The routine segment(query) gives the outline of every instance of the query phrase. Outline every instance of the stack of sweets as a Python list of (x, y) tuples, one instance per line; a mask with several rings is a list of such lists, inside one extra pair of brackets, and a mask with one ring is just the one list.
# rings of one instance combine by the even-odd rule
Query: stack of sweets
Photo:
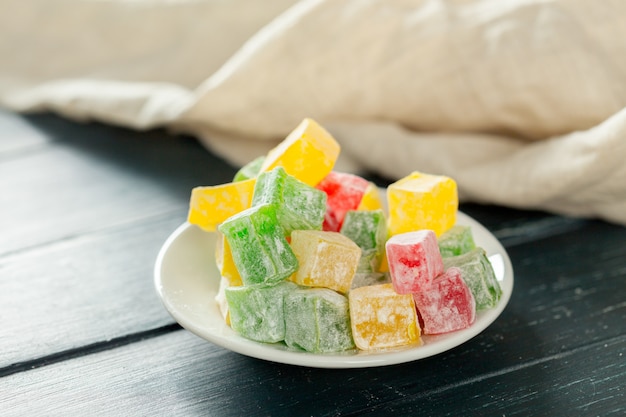
[[(232, 328), (246, 338), (265, 343), (283, 342), (292, 347), (314, 352), (330, 352), (355, 348), (351, 333), (346, 293), (349, 289), (361, 256), (361, 250), (354, 242), (337, 232), (321, 231), (327, 209), (327, 193), (314, 187), (331, 172), (338, 153), (338, 146), (332, 137), (313, 121), (307, 118), (288, 138), (266, 156), (258, 158), (242, 168), (235, 176), (232, 183), (223, 187), (234, 188), (252, 182), (254, 186), (249, 205), (242, 204), (236, 207), (236, 213), (220, 217), (217, 228), (223, 237), (216, 250), (217, 265), (223, 277), (217, 297), (221, 312)], [(190, 215), (189, 221), (200, 225), (196, 217)]]
[(422, 326), (423, 334), (439, 334), (463, 329), (468, 327), (474, 322), (476, 309), (473, 295), (461, 277), (458, 269), (444, 271), (443, 260), (440, 253), (435, 234), (432, 230), (419, 230), (421, 231), (403, 233), (392, 237), (387, 241), (386, 247), (391, 277), (395, 291), (399, 293), (412, 295)]
[(241, 168), (229, 184), (194, 188), (191, 195), (188, 221), (206, 231), (218, 233), (215, 257), (221, 278), (216, 301), (227, 324), (244, 337), (263, 343), (283, 343), (291, 348), (319, 353), (337, 352), (354, 349), (375, 350), (423, 344), (421, 335), (440, 334), (467, 328), (475, 321), (476, 311), (497, 305), (501, 291), (485, 252), (475, 244), (469, 227), (455, 225), (458, 206), (455, 182), (450, 178), (414, 172), (388, 187), (386, 209), (376, 185), (356, 175), (332, 171), (339, 153), (339, 144), (314, 120), (306, 119), (275, 148)]
[(440, 248), (451, 242), (458, 242), (457, 235), (449, 232), (456, 222), (458, 201), (455, 182), (447, 177), (414, 172), (390, 186), (388, 190), (388, 197), (390, 213), (389, 228), (392, 235), (385, 245), (392, 283), (397, 293), (412, 294), (422, 327), (423, 334), (440, 334), (463, 329), (468, 327), (475, 321), (476, 309), (474, 297), (463, 279), (458, 269), (445, 270)]

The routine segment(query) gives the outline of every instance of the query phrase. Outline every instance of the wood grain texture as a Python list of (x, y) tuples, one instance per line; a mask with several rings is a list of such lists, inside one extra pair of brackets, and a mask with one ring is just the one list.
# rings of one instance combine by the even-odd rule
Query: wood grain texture
[(84, 345), (170, 324), (172, 320), (163, 307), (154, 289), (152, 278), (153, 265), (162, 242), (181, 222), (179, 218), (185, 214), (182, 210), (171, 215), (67, 239), (0, 259), (0, 272), (5, 279), (0, 280), (1, 314), (10, 320), (4, 321), (0, 335), (0, 368), (6, 366)]
[(626, 229), (601, 222), (589, 222), (585, 228), (509, 248), (508, 253), (514, 261), (515, 290), (506, 312), (519, 318), (510, 317), (507, 321), (507, 326), (537, 338), (539, 350), (543, 340), (558, 341), (552, 349), (561, 347), (571, 348), (624, 334), (626, 327), (626, 304), (623, 291), (626, 287)]
[(626, 394), (622, 383), (626, 377), (626, 337), (620, 337), (606, 342), (587, 345), (581, 348), (549, 356), (474, 378), (462, 379), (445, 386), (428, 389), (392, 402), (388, 402), (360, 411), (359, 415), (369, 416), (390, 415), (422, 415), (455, 416), (461, 415), (552, 416), (622, 416), (626, 411)]
[[(0, 166), (0, 195), (4, 196), (0, 209), (0, 314), (2, 324), (0, 335), (0, 367), (36, 359), (77, 347), (171, 324), (172, 320), (162, 306), (152, 285), (152, 270), (159, 249), (169, 234), (185, 220), (191, 187), (223, 181), (234, 173), (234, 169), (204, 150), (196, 141), (156, 131), (143, 133), (92, 125), (80, 125), (49, 116), (16, 117), (0, 112), (2, 131)], [(2, 151), (20, 148), (25, 152)]]
[[(487, 415), (518, 415), (617, 416), (624, 412), (624, 393), (621, 384), (626, 376), (626, 362), (621, 360), (626, 352), (626, 341), (623, 337), (532, 361), (515, 361), (506, 367), (483, 356), (473, 362), (457, 352), (474, 348), (471, 344), (449, 354), (411, 363), (387, 367), (350, 370), (318, 369), (277, 364), (235, 354), (203, 341), (184, 330), (157, 338), (7, 377), (0, 403), (5, 415), (10, 416), (25, 412), (29, 415), (162, 415), (261, 416), (276, 415), (313, 416), (400, 415), (430, 416)], [(37, 392), (37, 399), (32, 399), (32, 392)]]
[(508, 307), (490, 327), (463, 345), (435, 357), (400, 365), (370, 369), (330, 370), (283, 365), (245, 357), (210, 344), (179, 328), (164, 310), (152, 284), (152, 270), (157, 253), (165, 238), (184, 220), (191, 187), (228, 182), (235, 169), (203, 149), (195, 140), (159, 131), (135, 132), (94, 124), (78, 124), (49, 115), (16, 116), (0, 111), (0, 414), (4, 416), (43, 415), (200, 415), (223, 416), (307, 415), (324, 416), (399, 415), (434, 416), (483, 415), (616, 416), (626, 414), (626, 297), (626, 228), (602, 222), (477, 204), (463, 204), (460, 209), (486, 226), (505, 245), (513, 263), (516, 284)]
[[(474, 414), (486, 410), (497, 415), (620, 415), (624, 410), (623, 383), (626, 379), (623, 357), (626, 345), (623, 326), (625, 309), (618, 290), (626, 277), (623, 264), (626, 237), (623, 231), (600, 222), (589, 222), (586, 229), (532, 243), (516, 245), (511, 249), (516, 275), (516, 288), (510, 304), (498, 321), (474, 339), (451, 351), (423, 361), (383, 368), (360, 370), (321, 370), (275, 364), (236, 355), (202, 341), (184, 331), (142, 342), (150, 347), (128, 346), (33, 371), (8, 377), (11, 386), (19, 386), (21, 378), (37, 382), (39, 392), (48, 383), (66, 388), (50, 393), (49, 402), (64, 405), (58, 412), (82, 413), (91, 405), (113, 413), (131, 409), (131, 414), (146, 415), (164, 410), (173, 415), (184, 415), (189, 412), (215, 415), (272, 415), (279, 412), (291, 415), (442, 415)], [(583, 268), (575, 260), (583, 253), (603, 258), (606, 265), (618, 266), (604, 276), (595, 276), (593, 264)], [(604, 234), (614, 249), (606, 254), (601, 246), (582, 237)], [(158, 398), (150, 397), (145, 403), (145, 380), (159, 380)], [(91, 376), (83, 375), (76, 385), (64, 383), (79, 369), (88, 370)], [(562, 242), (581, 240), (581, 246), (571, 253), (563, 250)], [(83, 402), (72, 401), (66, 393), (78, 393)], [(569, 254), (560, 262), (551, 262), (554, 255)], [(100, 398), (98, 384), (104, 384), (107, 395)], [(117, 398), (116, 405), (106, 405), (106, 397)], [(33, 412), (44, 405), (31, 404)], [(147, 362), (143, 355), (149, 351), (152, 356)], [(133, 382), (134, 377), (145, 374), (139, 381)]]
[(3, 236), (0, 242), (0, 254), (12, 252), (69, 237), (91, 232), (184, 208), (188, 203), (191, 186), (221, 183), (232, 177), (234, 169), (204, 150), (196, 141), (188, 138), (174, 137), (158, 131), (143, 133), (90, 125), (78, 125), (48, 117), (32, 117), (31, 123), (48, 134), (47, 146), (38, 148), (37, 152), (24, 153), (13, 158), (0, 160), (0, 195), (9, 196), (1, 206), (0, 227)]

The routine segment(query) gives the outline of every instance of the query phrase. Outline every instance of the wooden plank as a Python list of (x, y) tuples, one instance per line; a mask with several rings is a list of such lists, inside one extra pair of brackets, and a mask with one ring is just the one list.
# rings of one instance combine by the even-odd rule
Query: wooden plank
[[(46, 134), (47, 143), (35, 152), (11, 152), (0, 158), (0, 195), (16, 197), (0, 204), (2, 237), (0, 241), (0, 366), (54, 364), (4, 377), (0, 386), (0, 406), (3, 415), (120, 413), (144, 415), (197, 413), (227, 415), (271, 414), (270, 406), (292, 415), (362, 414), (366, 411), (435, 414), (512, 414), (539, 410), (540, 414), (554, 414), (564, 410), (570, 415), (622, 415), (624, 411), (623, 387), (626, 382), (623, 357), (626, 310), (622, 295), (626, 276), (626, 231), (605, 223), (467, 204), (462, 209), (492, 230), (507, 246), (514, 265), (516, 282), (513, 298), (501, 318), (479, 336), (450, 352), (419, 362), (383, 368), (347, 371), (300, 368), (250, 359), (218, 348), (172, 326), (152, 287), (152, 265), (162, 241), (183, 220), (190, 188), (195, 185), (223, 182), (232, 177), (233, 168), (206, 153), (195, 141), (154, 131), (141, 134), (105, 127), (82, 126), (44, 115), (29, 120)], [(143, 341), (139, 339), (165, 332), (170, 334)], [(129, 345), (118, 342), (128, 336)], [(36, 360), (48, 356), (55, 361)]]
[(0, 315), (2, 319), (2, 330), (0, 334), (0, 368), (90, 344), (167, 325), (173, 322), (160, 301), (153, 286), (153, 267), (158, 251), (167, 237), (182, 221), (185, 211), (179, 210), (167, 215), (129, 225), (124, 225), (94, 234), (74, 237), (0, 259)]
[(346, 415), (589, 415), (616, 416), (625, 411), (623, 386), (626, 381), (625, 338), (621, 337), (534, 361), (515, 361), (505, 368), (485, 355), (476, 363), (451, 354), (445, 354), (421, 361), (387, 367), (350, 370), (326, 370), (284, 365), (249, 358), (221, 349), (186, 332), (181, 331), (116, 349), (17, 374), (4, 378), (0, 406), (5, 416), (34, 415), (190, 415), (250, 416), (255, 415), (310, 415), (323, 416)]
[(169, 324), (171, 320), (156, 298), (152, 285), (152, 266), (158, 249), (168, 235), (184, 218), (184, 208), (176, 212), (134, 225), (124, 225), (91, 234), (85, 234), (0, 258), (0, 270), (7, 279), (0, 281), (0, 301), (3, 316), (13, 318), (6, 321), (0, 340), (0, 367), (31, 360), (84, 345)]
[(626, 337), (623, 336), (606, 342), (591, 344), (579, 349), (545, 357), (540, 360), (528, 362), (465, 380), (460, 371), (459, 376), (447, 385), (428, 387), (422, 391), (414, 391), (397, 400), (359, 410), (358, 415), (367, 416), (392, 415), (435, 415), (439, 416), (484, 415), (526, 416), (530, 415), (553, 416), (621, 416), (626, 415), (626, 394), (623, 389), (626, 379)]
[(47, 136), (36, 128), (25, 118), (7, 111), (0, 109), (0, 160), (13, 157), (17, 154), (25, 151), (29, 149), (35, 149), (48, 142)]
[(508, 248), (514, 265), (515, 285), (511, 301), (506, 311), (507, 316), (501, 323), (506, 324), (508, 334), (525, 334), (530, 340), (520, 340), (521, 346), (512, 348), (508, 353), (529, 358), (529, 352), (540, 352), (546, 354), (554, 354), (565, 348), (572, 348), (622, 335), (626, 329), (626, 304), (623, 293), (626, 276), (626, 228), (605, 223), (589, 221), (583, 229)]
[(163, 213), (182, 207), (183, 202), (161, 192), (159, 184), (152, 180), (126, 174), (100, 161), (75, 155), (71, 150), (54, 148), (46, 152), (33, 154), (29, 156), (0, 164), (0, 195), (12, 196), (2, 207), (3, 214), (0, 218), (0, 228), (3, 232), (3, 238), (0, 244), (0, 254), (12, 252), (77, 236), (83, 233), (89, 233)]
[[(289, 415), (311, 414), (311, 406), (322, 415), (362, 413), (371, 408), (375, 411), (417, 412), (424, 401), (434, 414), (447, 411), (440, 406), (461, 403), (460, 398), (471, 398), (476, 411), (485, 404), (496, 409), (498, 413), (513, 414), (506, 406), (508, 400), (524, 412), (545, 404), (547, 412), (562, 406), (585, 411), (582, 415), (619, 411), (623, 393), (610, 388), (626, 384), (623, 356), (626, 340), (623, 324), (626, 318), (626, 306), (619, 291), (626, 279), (626, 234), (624, 229), (600, 222), (589, 222), (587, 229), (513, 247), (510, 254), (516, 267), (516, 287), (510, 305), (496, 322), (482, 333), (462, 346), (435, 357), (413, 363), (369, 370), (320, 370), (273, 364), (244, 357), (224, 350), (184, 332), (177, 332), (145, 342), (149, 348), (140, 343), (50, 366), (24, 374), (25, 378), (62, 384), (49, 396), (53, 404), (71, 404), (70, 412), (81, 412), (85, 402), (97, 408), (109, 401), (97, 395), (103, 390), (121, 402), (120, 408), (138, 412), (138, 396), (147, 395), (145, 390), (160, 393), (149, 399), (146, 413), (156, 412), (151, 406), (174, 412), (203, 412), (229, 415), (263, 413), (269, 400), (278, 402)], [(87, 377), (74, 385), (63, 384), (78, 369), (83, 369)], [(11, 386), (19, 385), (20, 373), (3, 379)], [(161, 395), (172, 390), (172, 386), (181, 388), (169, 400)], [(65, 392), (77, 394), (80, 404), (65, 397)], [(596, 386), (596, 393), (584, 395), (590, 386)], [(502, 384), (491, 398), (494, 384)], [(460, 399), (452, 403), (443, 400), (448, 397)], [(141, 380), (133, 382), (134, 374), (142, 375)], [(146, 388), (145, 381), (158, 381)], [(601, 236), (584, 241), (583, 236)], [(450, 415), (455, 415), (458, 409), (451, 408)], [(564, 245), (579, 240), (579, 245)], [(557, 399), (562, 402), (548, 405)]]
[(193, 186), (225, 181), (233, 175), (234, 169), (202, 148), (194, 139), (169, 135), (164, 131), (136, 132), (109, 127), (77, 124), (49, 115), (30, 116), (22, 119), (4, 113), (0, 125), (5, 150), (14, 145), (16, 150), (24, 142), (38, 145), (35, 151), (14, 152), (6, 151), (0, 159), (0, 231), (0, 316), (3, 328), (0, 334), (0, 367), (31, 360), (67, 350), (172, 323), (157, 297), (152, 285), (152, 269), (158, 250), (165, 239), (186, 217), (190, 191)]
[[(120, 129), (95, 129), (67, 122), (60, 123), (53, 117), (55, 124), (47, 133), (52, 143), (45, 151), (26, 154), (19, 157), (0, 160), (0, 195), (4, 196), (0, 209), (0, 228), (2, 235), (0, 242), (0, 255), (123, 224), (128, 224), (142, 218), (166, 213), (187, 206), (192, 186), (222, 182), (232, 177), (235, 169), (204, 150), (194, 139), (171, 136), (159, 131), (142, 134)], [(38, 121), (49, 122), (45, 117)]]
[(503, 245), (508, 247), (560, 234), (583, 229), (589, 220), (581, 218), (568, 217), (551, 214), (539, 211), (525, 210), (519, 210), (497, 206), (483, 205), (468, 203), (461, 203), (460, 210), (472, 217), (490, 230)]

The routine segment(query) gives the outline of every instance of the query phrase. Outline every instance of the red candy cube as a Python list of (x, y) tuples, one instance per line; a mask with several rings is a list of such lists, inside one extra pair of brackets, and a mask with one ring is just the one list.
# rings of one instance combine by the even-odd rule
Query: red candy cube
[(443, 262), (435, 233), (431, 230), (424, 229), (417, 231), (404, 233), (393, 236), (386, 242), (386, 253), (388, 261), (390, 274), (395, 292), (401, 294), (416, 293), (429, 288), (434, 279), (444, 272)]
[(315, 187), (327, 193), (327, 211), (325, 215), (323, 226), (323, 231), (333, 231), (338, 232), (341, 228), (346, 212), (350, 210), (357, 210), (369, 185), (368, 181), (358, 176), (346, 173), (332, 171)]
[(422, 327), (423, 334), (440, 334), (464, 329), (468, 327), (474, 322), (476, 314), (474, 297), (462, 278), (460, 269), (452, 267), (434, 280), (431, 287), (413, 295)]

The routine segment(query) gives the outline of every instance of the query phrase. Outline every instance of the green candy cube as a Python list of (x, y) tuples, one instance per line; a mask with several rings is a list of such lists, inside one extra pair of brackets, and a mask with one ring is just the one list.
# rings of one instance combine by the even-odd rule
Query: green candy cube
[(228, 304), (232, 330), (249, 339), (261, 342), (274, 343), (283, 341), (285, 337), (284, 295), (298, 288), (296, 284), (285, 281), (275, 285), (262, 287), (256, 286), (233, 286), (225, 288), (225, 297)]
[(265, 156), (260, 156), (250, 162), (242, 167), (235, 175), (233, 179), (233, 182), (241, 181), (256, 177), (259, 173), (263, 163), (265, 160)]
[(379, 270), (385, 248), (385, 242), (387, 235), (386, 222), (384, 214), (382, 210), (349, 210), (346, 213), (340, 233), (354, 241), (362, 249), (362, 255), (356, 272), (374, 272)]
[(348, 298), (332, 290), (324, 288), (310, 288), (308, 289), (300, 289), (287, 293), (284, 298), (285, 324), (285, 343), (292, 348), (302, 349), (309, 352), (323, 353), (344, 351), (355, 348), (351, 330), (348, 307)]
[(277, 206), (277, 217), (286, 234), (290, 235), (293, 230), (321, 230), (326, 210), (326, 193), (300, 181), (286, 172), (283, 167), (279, 166), (268, 172), (261, 173), (257, 178), (252, 201), (252, 206), (263, 204), (272, 204)]
[(469, 226), (455, 225), (441, 235), (438, 239), (438, 243), (441, 255), (445, 258), (447, 257), (456, 256), (466, 253), (472, 250), (476, 247), (473, 237), (471, 229)]
[(277, 222), (276, 206), (265, 204), (247, 209), (229, 218), (218, 227), (219, 231), (223, 233), (230, 246), (234, 263), (240, 275), (244, 285), (267, 285), (279, 282), (287, 278), (298, 269), (298, 262), (285, 237), (284, 229)]
[(443, 258), (444, 268), (456, 267), (461, 270), (461, 276), (474, 296), (476, 303), (476, 311), (492, 308), (496, 306), (502, 294), (501, 288), (495, 276), (493, 268), (486, 255), (484, 249), (478, 247), (468, 252), (458, 256)]
[(376, 271), (379, 269), (382, 257), (378, 250), (374, 249), (367, 250), (361, 250), (361, 257), (360, 257), (356, 272), (359, 273), (371, 273)]

